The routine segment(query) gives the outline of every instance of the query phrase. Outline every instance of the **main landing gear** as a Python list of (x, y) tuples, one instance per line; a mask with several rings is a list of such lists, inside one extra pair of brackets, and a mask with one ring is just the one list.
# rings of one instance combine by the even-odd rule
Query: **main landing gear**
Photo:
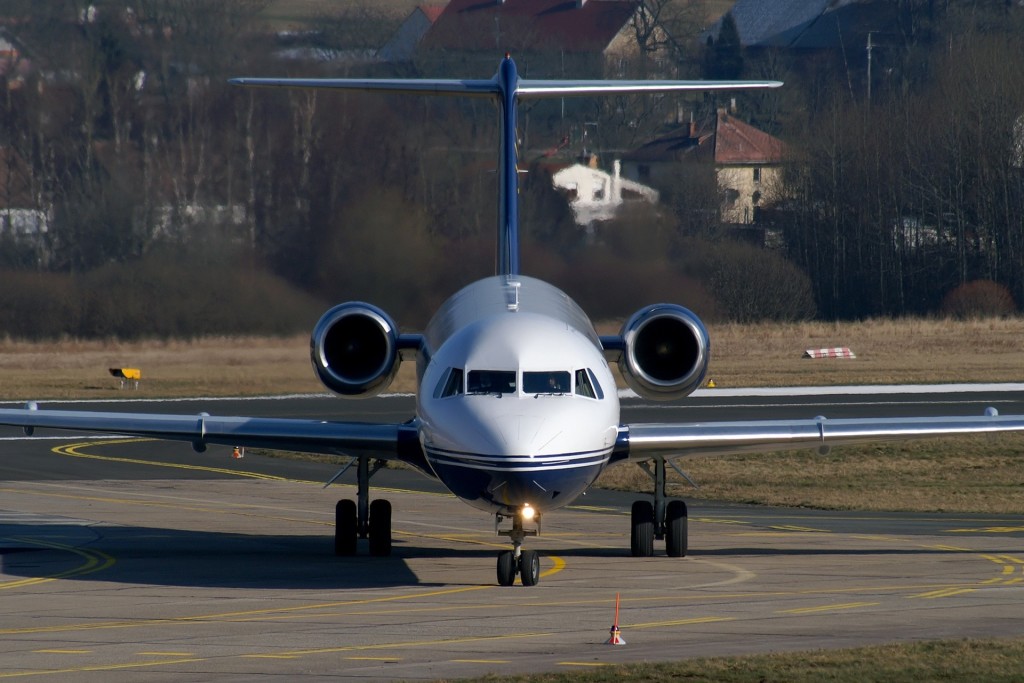
[[(540, 520), (534, 509), (526, 505), (511, 514), (512, 528), (507, 530), (499, 530), (499, 524), (509, 516), (502, 513), (496, 513), (495, 527), (497, 535), (508, 535), (513, 544), (513, 550), (500, 551), (497, 560), (497, 579), (500, 586), (512, 586), (518, 574), (523, 586), (535, 586), (540, 580), (540, 559), (537, 551), (522, 550), (521, 546), (526, 536), (539, 536)], [(524, 524), (535, 521), (537, 525), (537, 529), (526, 529)]]
[(645, 463), (638, 463), (654, 479), (654, 502), (639, 500), (633, 503), (631, 511), (631, 554), (636, 557), (649, 557), (654, 555), (654, 539), (665, 540), (667, 555), (671, 557), (682, 557), (686, 555), (688, 544), (688, 513), (686, 503), (681, 500), (666, 500), (666, 487), (665, 458), (656, 458), (653, 470)]
[[(357, 542), (358, 538), (369, 539), (369, 554), (373, 556), (390, 556), (392, 546), (391, 521), (391, 505), (389, 501), (380, 499), (369, 502), (369, 479), (384, 466), (384, 461), (376, 460), (371, 469), (369, 457), (363, 456), (357, 459), (357, 500), (345, 499), (337, 501), (335, 513), (335, 535), (334, 544), (335, 554), (339, 556), (351, 556), (357, 554)], [(344, 472), (343, 469), (335, 478)]]

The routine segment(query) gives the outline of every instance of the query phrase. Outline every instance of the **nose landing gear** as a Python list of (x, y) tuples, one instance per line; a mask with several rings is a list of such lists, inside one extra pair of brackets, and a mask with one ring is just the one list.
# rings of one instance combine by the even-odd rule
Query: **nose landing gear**
[[(497, 513), (495, 524), (497, 534), (508, 536), (513, 544), (513, 549), (500, 552), (497, 559), (497, 579), (500, 586), (510, 586), (514, 584), (516, 576), (520, 576), (522, 586), (535, 586), (540, 580), (540, 558), (536, 550), (522, 550), (522, 543), (527, 536), (538, 536), (540, 527), (539, 517), (531, 507), (525, 506), (511, 513), (512, 529), (499, 530), (500, 523), (508, 517), (502, 513)], [(524, 525), (525, 521), (536, 521), (537, 529), (526, 529)]]

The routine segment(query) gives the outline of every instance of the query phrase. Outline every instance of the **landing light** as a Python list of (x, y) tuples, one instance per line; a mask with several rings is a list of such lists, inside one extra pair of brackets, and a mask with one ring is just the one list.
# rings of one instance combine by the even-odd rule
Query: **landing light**
[(520, 513), (524, 521), (530, 521), (534, 519), (536, 512), (528, 503), (522, 507)]

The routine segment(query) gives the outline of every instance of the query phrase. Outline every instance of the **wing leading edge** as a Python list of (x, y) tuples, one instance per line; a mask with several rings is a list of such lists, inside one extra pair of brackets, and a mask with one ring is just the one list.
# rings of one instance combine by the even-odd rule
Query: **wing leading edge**
[(780, 420), (661, 424), (643, 423), (624, 425), (620, 430), (614, 460), (641, 460), (695, 456), (714, 456), (782, 450), (809, 449), (827, 453), (833, 446), (961, 435), (1024, 431), (1024, 415), (999, 416), (995, 409), (989, 408), (983, 416), (906, 417), (902, 418), (864, 418)]
[(0, 409), (0, 424), (23, 427), (28, 435), (39, 428), (118, 434), (187, 442), (200, 452), (209, 444), (275, 449), (348, 456), (371, 455), (376, 458), (400, 460), (423, 469), (427, 469), (418, 440), (418, 427), (415, 421), (402, 424), (388, 424), (269, 418), (227, 417), (204, 415), (178, 415), (85, 411), (41, 410), (29, 407), (22, 409)]

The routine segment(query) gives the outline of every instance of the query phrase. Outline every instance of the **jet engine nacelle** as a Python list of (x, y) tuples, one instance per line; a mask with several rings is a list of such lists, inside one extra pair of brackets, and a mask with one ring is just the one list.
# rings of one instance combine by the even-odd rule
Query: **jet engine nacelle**
[(371, 397), (389, 386), (400, 365), (398, 328), (390, 316), (377, 307), (361, 302), (350, 302), (336, 306), (325, 313), (316, 324), (311, 337), (311, 360), (321, 382), (329, 389), (344, 397)]
[(624, 324), (620, 333), (622, 348), (618, 361), (621, 372), (628, 386), (642, 397), (653, 400), (671, 400), (687, 396), (700, 386), (705, 376), (709, 361), (709, 338), (704, 325), (696, 315), (684, 307), (671, 304), (658, 304), (642, 308)]

